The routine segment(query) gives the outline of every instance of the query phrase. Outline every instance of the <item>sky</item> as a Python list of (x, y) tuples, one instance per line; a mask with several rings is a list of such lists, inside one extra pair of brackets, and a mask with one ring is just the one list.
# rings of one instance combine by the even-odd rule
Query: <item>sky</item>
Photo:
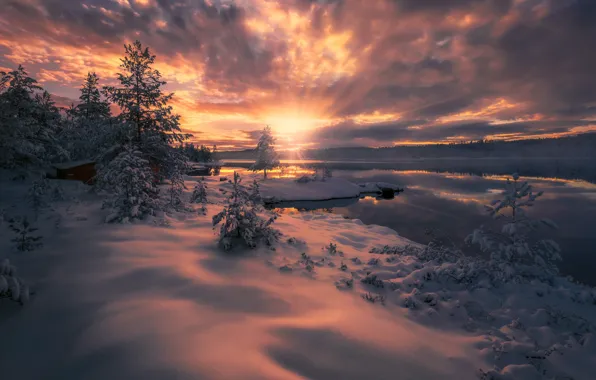
[(88, 71), (96, 71), (103, 85), (114, 84), (125, 44), (138, 39), (157, 56), (156, 65), (168, 83), (166, 89), (175, 93), (173, 106), (181, 118), (183, 131), (192, 133), (194, 141), (229, 150), (252, 148), (263, 126), (271, 125), (283, 149), (348, 146), (387, 146), (483, 139), (512, 139), (561, 136), (596, 130), (596, 0), (141, 0), (1, 0), (0, 5), (0, 71), (22, 65), (63, 105), (78, 97), (78, 89)]

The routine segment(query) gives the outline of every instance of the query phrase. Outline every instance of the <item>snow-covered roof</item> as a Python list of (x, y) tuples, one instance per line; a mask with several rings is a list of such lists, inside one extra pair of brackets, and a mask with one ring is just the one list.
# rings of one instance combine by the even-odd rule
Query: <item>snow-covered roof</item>
[(57, 169), (67, 169), (71, 168), (95, 163), (95, 161), (91, 160), (79, 160), (77, 161), (66, 162), (62, 163), (54, 164), (52, 165)]

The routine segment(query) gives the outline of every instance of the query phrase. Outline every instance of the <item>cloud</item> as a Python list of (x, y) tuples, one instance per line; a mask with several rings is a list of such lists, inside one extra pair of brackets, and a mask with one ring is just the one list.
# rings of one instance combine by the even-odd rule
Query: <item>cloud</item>
[(520, 138), (526, 136), (554, 136), (588, 130), (596, 113), (596, 51), (591, 44), (596, 38), (596, 2), (588, 0), (372, 0), (86, 0), (78, 2), (67, 0), (4, 0), (0, 22), (0, 67), (13, 67), (21, 63), (55, 95), (77, 99), (77, 88), (89, 69), (98, 72), (103, 84), (114, 83), (123, 51), (122, 45), (138, 38), (157, 55), (157, 66), (168, 82), (168, 89), (176, 92), (175, 105), (187, 130), (203, 131), (201, 140), (243, 145), (246, 131), (255, 130), (274, 119), (277, 133), (309, 134), (330, 144), (385, 144), (404, 139), (414, 141), (442, 141), (463, 137)]

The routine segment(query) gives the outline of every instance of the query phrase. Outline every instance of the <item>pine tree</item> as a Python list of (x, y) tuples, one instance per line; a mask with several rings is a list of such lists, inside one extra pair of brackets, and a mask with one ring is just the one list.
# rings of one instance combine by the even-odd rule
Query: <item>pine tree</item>
[(112, 192), (112, 196), (106, 204), (115, 211), (106, 218), (106, 222), (127, 222), (133, 219), (141, 219), (147, 215), (152, 215), (159, 207), (157, 203), (158, 195), (158, 190), (154, 182), (155, 178), (148, 161), (142, 157), (142, 154), (135, 145), (125, 145), (121, 153), (106, 166), (101, 168), (98, 174), (98, 187)]
[(240, 239), (250, 248), (256, 247), (258, 241), (262, 239), (269, 245), (279, 238), (280, 233), (271, 227), (277, 216), (274, 215), (268, 219), (261, 218), (258, 214), (259, 205), (254, 202), (251, 198), (251, 193), (241, 184), (241, 180), (238, 173), (234, 171), (234, 178), (232, 191), (223, 210), (212, 218), (214, 227), (223, 222), (220, 228), (219, 237), (219, 243), (226, 251), (232, 248), (235, 240)]
[(16, 235), (11, 241), (15, 243), (18, 251), (30, 251), (41, 246), (43, 244), (39, 241), (43, 238), (40, 236), (33, 236), (32, 234), (39, 229), (34, 227), (33, 226), (26, 217), (21, 219), (11, 219), (9, 227)]
[(104, 87), (108, 98), (122, 108), (121, 116), (134, 126), (135, 140), (139, 143), (148, 135), (156, 134), (169, 144), (183, 141), (187, 137), (180, 132), (180, 115), (172, 114), (172, 107), (168, 104), (175, 94), (163, 94), (162, 87), (167, 83), (161, 79), (161, 74), (152, 67), (155, 62), (155, 55), (151, 54), (148, 48), (144, 48), (139, 41), (124, 46), (126, 53), (120, 66), (126, 73), (118, 73), (118, 79), (122, 87)]
[(67, 118), (65, 127), (60, 137), (62, 142), (67, 148), (73, 159), (95, 159), (108, 149), (116, 144), (120, 145), (126, 139), (128, 132), (125, 128), (118, 128), (111, 116), (109, 103), (101, 98), (101, 94), (98, 86), (99, 78), (94, 72), (88, 74), (80, 90), (81, 94), (79, 98), (80, 102), (76, 106), (72, 105), (66, 112)]
[(206, 212), (207, 196), (207, 186), (204, 177), (201, 177), (197, 182), (195, 186), (191, 195), (191, 203), (199, 203), (202, 205), (201, 210), (204, 214)]
[(102, 99), (98, 85), (99, 81), (99, 77), (93, 72), (89, 72), (81, 89), (81, 94), (79, 98), (80, 102), (75, 108), (77, 116), (86, 120), (108, 119), (110, 116), (110, 107), (108, 102)]
[(50, 160), (63, 157), (67, 154), (59, 145), (55, 137), (61, 121), (60, 115), (49, 93), (45, 92), (39, 93), (43, 89), (38, 85), (36, 80), (30, 77), (20, 64), (16, 70), (9, 72), (0, 72), (0, 166), (35, 165), (40, 165)]
[(280, 165), (279, 156), (275, 149), (275, 139), (272, 134), (271, 128), (267, 125), (263, 131), (256, 148), (257, 158), (255, 162), (251, 167), (251, 171), (258, 171), (263, 170), (265, 180), (267, 177), (267, 171), (279, 166)]
[(49, 181), (44, 177), (34, 181), (33, 182), (27, 193), (27, 198), (34, 212), (35, 220), (37, 220), (40, 212), (44, 208), (48, 206), (48, 204), (46, 200), (46, 196), (50, 189)]
[(555, 224), (547, 219), (534, 220), (527, 216), (525, 209), (533, 206), (535, 202), (544, 192), (534, 193), (532, 186), (525, 182), (520, 182), (518, 173), (512, 175), (513, 180), (508, 179), (503, 194), (503, 199), (497, 199), (485, 207), (489, 214), (496, 219), (505, 221), (500, 231), (487, 230), (482, 227), (474, 231), (466, 240), (470, 244), (478, 244), (482, 251), (489, 253), (492, 263), (501, 264), (513, 267), (521, 265), (530, 266), (537, 266), (549, 274), (554, 274), (558, 272), (556, 261), (561, 260), (560, 249), (557, 243), (550, 239), (546, 239), (534, 241), (531, 235), (542, 226), (556, 228)]
[(190, 136), (180, 132), (180, 116), (172, 112), (171, 100), (174, 94), (164, 94), (162, 88), (166, 83), (162, 78), (160, 73), (152, 67), (155, 61), (156, 56), (150, 53), (149, 48), (144, 47), (137, 41), (132, 44), (125, 45), (126, 54), (120, 67), (125, 71), (118, 74), (120, 87), (109, 86), (104, 88), (108, 98), (120, 107), (122, 111), (120, 118), (125, 121), (132, 129), (133, 139), (145, 157), (155, 164), (165, 167), (174, 164), (169, 161), (171, 146), (184, 140)]

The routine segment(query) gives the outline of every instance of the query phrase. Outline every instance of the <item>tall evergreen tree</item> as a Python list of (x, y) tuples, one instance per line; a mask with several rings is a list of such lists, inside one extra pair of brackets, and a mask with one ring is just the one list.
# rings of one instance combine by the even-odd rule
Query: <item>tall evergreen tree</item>
[(65, 122), (66, 126), (61, 136), (63, 143), (68, 149), (73, 159), (95, 159), (103, 152), (115, 144), (120, 144), (125, 140), (126, 132), (113, 127), (109, 103), (101, 97), (101, 93), (98, 86), (99, 78), (95, 73), (88, 73), (84, 81), (80, 90), (81, 94), (79, 98), (80, 102), (76, 106), (72, 105), (66, 112), (67, 118)]
[(13, 166), (34, 164), (38, 165), (45, 161), (54, 159), (65, 154), (55, 139), (55, 135), (61, 121), (60, 115), (51, 98), (50, 94), (42, 90), (35, 79), (31, 78), (20, 64), (17, 69), (9, 72), (0, 72), (0, 166)]
[(158, 70), (152, 67), (156, 58), (147, 47), (143, 47), (138, 40), (132, 44), (125, 45), (126, 54), (122, 61), (121, 67), (125, 72), (117, 74), (121, 87), (108, 86), (104, 88), (109, 99), (119, 106), (122, 110), (120, 117), (131, 129), (132, 137), (145, 157), (154, 165), (159, 168), (159, 177), (168, 177), (169, 173), (174, 173), (178, 170), (173, 167), (185, 162), (181, 151), (172, 147), (190, 136), (180, 132), (180, 116), (174, 113), (170, 104), (173, 94), (165, 94), (161, 88), (166, 84)]
[(126, 56), (122, 60), (121, 68), (126, 72), (117, 74), (121, 87), (108, 86), (104, 88), (109, 99), (122, 108), (121, 117), (128, 121), (134, 128), (134, 136), (138, 143), (150, 135), (158, 135), (168, 144), (183, 142), (186, 136), (180, 132), (180, 116), (172, 113), (172, 107), (168, 104), (173, 97), (173, 93), (164, 94), (161, 87), (167, 83), (162, 80), (160, 72), (152, 67), (155, 61), (156, 56), (150, 53), (149, 47), (144, 48), (138, 40), (132, 44), (125, 45)]
[(78, 116), (86, 120), (106, 119), (110, 117), (110, 108), (109, 103), (101, 98), (101, 94), (98, 85), (99, 79), (95, 72), (89, 72), (81, 89), (81, 94), (79, 98), (80, 102), (76, 107), (76, 112)]
[(265, 180), (267, 177), (267, 171), (279, 166), (280, 162), (278, 153), (275, 149), (275, 139), (272, 134), (271, 128), (267, 125), (263, 131), (256, 148), (257, 156), (255, 163), (251, 167), (251, 171), (258, 171), (263, 170)]

